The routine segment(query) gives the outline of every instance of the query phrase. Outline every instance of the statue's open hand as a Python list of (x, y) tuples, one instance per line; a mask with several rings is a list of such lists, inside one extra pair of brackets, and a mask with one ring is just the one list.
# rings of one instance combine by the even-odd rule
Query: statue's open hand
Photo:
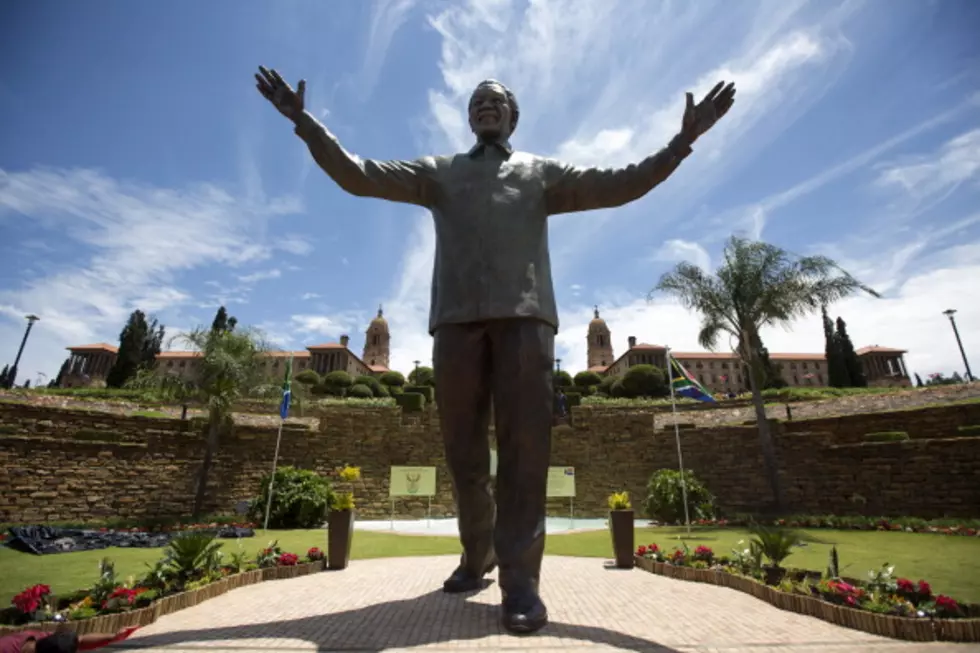
[(295, 91), (280, 75), (276, 70), (269, 70), (264, 67), (259, 67), (260, 74), (255, 75), (259, 92), (277, 108), (284, 116), (294, 121), (304, 110), (305, 80), (300, 80)]
[(734, 103), (735, 89), (734, 82), (727, 84), (723, 81), (717, 84), (704, 98), (701, 102), (695, 105), (692, 93), (686, 93), (686, 106), (683, 118), (682, 131), (692, 143), (699, 137), (711, 128), (721, 117), (725, 115)]

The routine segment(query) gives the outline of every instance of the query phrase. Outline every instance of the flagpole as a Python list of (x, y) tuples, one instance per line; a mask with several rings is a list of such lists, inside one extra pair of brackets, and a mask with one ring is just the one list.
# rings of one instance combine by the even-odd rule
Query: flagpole
[(289, 405), (291, 398), (291, 382), (293, 357), (291, 355), (287, 363), (283, 388), (283, 394), (280, 406), (280, 423), (278, 429), (271, 476), (268, 491), (267, 503), (264, 522), (264, 530), (268, 531), (271, 510), (271, 506), (274, 490), (275, 477), (283, 427), (288, 415)]
[(283, 426), (285, 420), (281, 419), (278, 430), (274, 457), (268, 492), (267, 504), (265, 513), (264, 530), (268, 530), (275, 478)]
[(685, 523), (687, 534), (690, 535), (691, 531), (688, 504), (685, 478), (679, 429), (679, 424), (677, 420), (676, 402), (673, 383), (674, 371), (673, 361), (669, 346), (666, 351), (668, 367), (668, 383), (670, 390), (676, 445), (679, 464), (679, 469), (684, 507)]

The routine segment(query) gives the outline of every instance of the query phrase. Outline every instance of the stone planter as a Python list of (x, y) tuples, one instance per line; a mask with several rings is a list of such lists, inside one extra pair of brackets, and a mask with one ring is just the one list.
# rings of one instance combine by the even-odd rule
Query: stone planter
[(634, 510), (612, 510), (609, 515), (609, 521), (616, 567), (620, 568), (629, 569), (634, 566), (635, 547), (634, 542)]
[[(323, 561), (292, 566), (275, 567), (244, 572), (228, 576), (201, 588), (163, 597), (146, 607), (113, 614), (102, 615), (83, 620), (67, 622), (68, 628), (80, 635), (95, 633), (115, 633), (122, 629), (135, 626), (142, 627), (153, 623), (160, 617), (191, 607), (235, 589), (267, 580), (291, 578), (322, 571), (324, 567)], [(59, 624), (55, 622), (44, 622), (27, 624), (15, 627), (0, 626), (0, 636), (26, 630), (52, 632), (58, 628)]]
[(830, 603), (814, 596), (783, 592), (751, 578), (721, 571), (703, 570), (673, 566), (637, 556), (635, 566), (652, 573), (681, 580), (713, 583), (749, 594), (778, 608), (813, 617), (841, 626), (881, 636), (910, 641), (924, 641), (980, 642), (980, 619), (974, 618), (958, 619), (936, 619), (903, 617), (884, 615)]
[(348, 566), (352, 544), (354, 525), (354, 510), (333, 510), (328, 514), (327, 553), (327, 568), (331, 570), (343, 570)]

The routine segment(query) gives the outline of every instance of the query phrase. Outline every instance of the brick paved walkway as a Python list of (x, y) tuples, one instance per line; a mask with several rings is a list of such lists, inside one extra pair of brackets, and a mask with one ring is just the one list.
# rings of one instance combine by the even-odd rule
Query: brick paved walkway
[(437, 591), (457, 560), (453, 556), (354, 561), (346, 571), (322, 573), (295, 579), (268, 582), (239, 589), (192, 608), (165, 617), (138, 632), (122, 646), (170, 653), (212, 651), (393, 651), (426, 650), (449, 651), (606, 651), (755, 653), (785, 651), (813, 653), (977, 651), (977, 646), (905, 643), (876, 637), (777, 609), (744, 594), (729, 589), (659, 577), (639, 570), (625, 571), (605, 568), (601, 559), (546, 557), (541, 592), (549, 607), (552, 624), (536, 635), (520, 639), (503, 633), (498, 624), (499, 589), (495, 583), (475, 595), (453, 596)]

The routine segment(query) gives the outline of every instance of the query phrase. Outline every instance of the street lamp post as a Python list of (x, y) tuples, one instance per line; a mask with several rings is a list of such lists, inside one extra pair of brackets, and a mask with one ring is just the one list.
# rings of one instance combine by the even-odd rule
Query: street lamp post
[(10, 369), (8, 379), (9, 385), (8, 387), (13, 385), (16, 379), (17, 368), (30, 333), (35, 322), (41, 320), (38, 316), (31, 314), (24, 317), (28, 322), (25, 332), (14, 362)]
[(421, 361), (417, 360), (413, 361), (413, 362), (415, 366), (414, 372), (415, 376), (414, 378), (414, 382), (417, 386), (419, 383), (419, 378), (418, 374), (419, 366)]
[(974, 377), (973, 376), (969, 364), (955, 321), (954, 316), (957, 311), (954, 309), (948, 309), (942, 313), (949, 318), (965, 368), (967, 381), (972, 381)]

